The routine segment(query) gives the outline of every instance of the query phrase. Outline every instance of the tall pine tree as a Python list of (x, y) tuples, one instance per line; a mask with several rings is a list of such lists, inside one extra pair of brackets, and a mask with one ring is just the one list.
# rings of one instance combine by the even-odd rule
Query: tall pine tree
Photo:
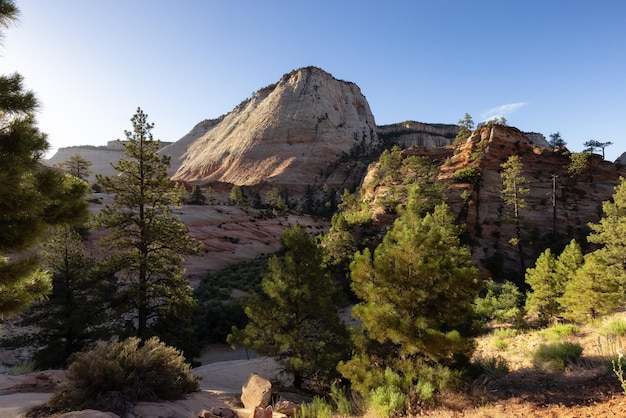
[[(19, 254), (32, 247), (49, 226), (80, 221), (87, 216), (87, 203), (84, 198), (88, 191), (88, 185), (80, 180), (64, 175), (41, 164), (41, 159), (49, 146), (45, 135), (37, 128), (35, 113), (39, 105), (34, 93), (23, 88), (23, 76), (16, 73), (11, 75), (0, 75), (0, 286), (0, 315), (8, 315), (25, 309), (33, 300), (40, 299), (50, 291), (50, 276), (39, 270), (35, 255), (8, 258), (2, 255), (8, 253)], [(18, 10), (13, 1), (0, 0), (0, 26), (6, 27), (17, 18)]]
[(180, 198), (166, 172), (169, 165), (169, 157), (158, 155), (159, 141), (153, 139), (151, 132), (153, 125), (147, 121), (147, 115), (139, 108), (132, 119), (133, 130), (125, 132), (126, 140), (123, 144), (126, 156), (113, 166), (120, 174), (112, 177), (96, 176), (104, 191), (113, 195), (112, 203), (106, 205), (96, 217), (95, 225), (108, 233), (100, 241), (101, 248), (112, 253), (108, 260), (115, 268), (119, 280), (118, 303), (121, 318), (125, 320), (129, 333), (145, 339), (157, 334), (166, 343), (189, 351), (192, 347), (183, 347), (189, 336), (194, 305), (193, 292), (187, 280), (183, 276), (183, 255), (198, 254), (201, 244), (188, 235), (188, 230), (179, 218), (172, 215), (172, 208), (180, 204)]

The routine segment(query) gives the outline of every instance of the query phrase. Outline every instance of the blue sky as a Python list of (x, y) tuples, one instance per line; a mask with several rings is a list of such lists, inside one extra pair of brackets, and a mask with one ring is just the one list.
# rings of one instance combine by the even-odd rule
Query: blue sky
[(163, 141), (177, 141), (198, 122), (225, 114), (260, 88), (278, 81), (284, 73), (309, 65), (320, 67), (339, 79), (355, 82), (366, 97), (379, 125), (412, 120), (431, 123), (456, 123), (467, 111), (478, 122), (501, 115), (520, 130), (549, 134), (559, 131), (572, 151), (583, 151), (583, 142), (592, 139), (615, 144), (607, 148), (607, 159), (613, 160), (626, 150), (623, 125), (626, 115), (626, 2), (619, 0), (475, 0), (387, 1), (179, 0), (16, 0), (21, 11), (20, 22), (6, 30), (0, 54), (0, 73), (20, 72), (28, 88), (36, 92), (43, 106), (38, 116), (40, 128), (48, 134), (52, 148), (75, 145), (103, 145), (112, 140), (124, 138), (124, 131), (131, 128), (130, 118), (140, 106), (155, 124), (154, 137)]

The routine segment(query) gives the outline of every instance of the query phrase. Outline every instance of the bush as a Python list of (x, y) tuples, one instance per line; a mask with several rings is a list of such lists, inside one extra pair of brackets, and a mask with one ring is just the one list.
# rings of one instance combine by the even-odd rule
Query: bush
[(301, 405), (299, 409), (295, 414), (294, 418), (332, 418), (332, 407), (322, 398), (318, 396), (315, 396), (311, 403)]
[(479, 321), (486, 323), (492, 321), (499, 323), (514, 323), (518, 321), (522, 315), (520, 308), (522, 298), (522, 294), (517, 286), (511, 282), (497, 283), (491, 280), (484, 281), (484, 287), (474, 302), (475, 312)]
[(129, 410), (135, 401), (174, 400), (183, 398), (185, 394), (199, 390), (198, 379), (192, 373), (181, 352), (164, 344), (154, 336), (140, 347), (140, 339), (132, 338), (98, 347), (91, 351), (77, 354), (75, 359), (68, 368), (67, 381), (62, 383), (47, 404), (52, 411), (62, 412), (85, 409), (95, 409), (123, 414)]
[(618, 337), (622, 337), (626, 335), (626, 321), (620, 318), (616, 318), (604, 324), (599, 331), (600, 335), (605, 336), (612, 335)]
[(386, 386), (381, 386), (373, 390), (370, 395), (370, 406), (378, 417), (387, 417), (394, 412), (403, 410), (405, 408), (406, 400), (406, 394), (401, 391), (397, 386), (385, 385)]
[(330, 395), (335, 405), (335, 410), (340, 414), (346, 416), (352, 416), (353, 414), (352, 402), (348, 399), (347, 390), (346, 388), (342, 388), (335, 384), (331, 385), (331, 391)]
[(545, 338), (556, 341), (568, 336), (577, 334), (579, 330), (578, 327), (572, 324), (555, 324), (553, 326), (540, 331), (539, 330), (539, 334)]
[(565, 342), (556, 342), (558, 343), (545, 344), (541, 344), (534, 354), (533, 359), (536, 363), (546, 365), (551, 368), (564, 369), (566, 365), (575, 363), (581, 355), (583, 350), (581, 345), (575, 343)]

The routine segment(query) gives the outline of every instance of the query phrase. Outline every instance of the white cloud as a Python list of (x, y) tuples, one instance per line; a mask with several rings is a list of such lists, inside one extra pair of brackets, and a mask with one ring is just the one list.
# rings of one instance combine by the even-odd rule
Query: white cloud
[(517, 103), (513, 103), (501, 105), (487, 110), (487, 111), (483, 112), (482, 117), (485, 120), (489, 120), (504, 117), (514, 113), (528, 104), (527, 102), (519, 102)]

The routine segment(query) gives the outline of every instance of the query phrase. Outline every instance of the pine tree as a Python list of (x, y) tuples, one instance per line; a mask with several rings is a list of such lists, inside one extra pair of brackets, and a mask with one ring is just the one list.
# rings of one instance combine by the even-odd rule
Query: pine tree
[(459, 129), (455, 138), (453, 144), (457, 146), (461, 145), (464, 141), (468, 139), (475, 127), (474, 122), (469, 114), (466, 112), (464, 118), (458, 121)]
[(126, 321), (129, 332), (145, 340), (164, 328), (163, 323), (174, 324), (170, 331), (177, 335), (158, 335), (168, 344), (182, 348), (184, 333), (190, 330), (194, 304), (192, 289), (183, 277), (183, 255), (197, 254), (202, 246), (188, 235), (188, 230), (179, 218), (172, 215), (172, 207), (180, 205), (180, 200), (173, 183), (168, 177), (169, 157), (158, 155), (159, 141), (153, 139), (151, 132), (153, 124), (147, 122), (147, 115), (139, 108), (132, 119), (133, 131), (125, 131), (127, 141), (123, 143), (126, 157), (113, 166), (120, 174), (112, 177), (96, 176), (104, 192), (113, 194), (113, 202), (106, 205), (96, 217), (95, 225), (109, 233), (99, 241), (103, 250), (112, 252), (109, 261), (115, 268), (120, 285), (118, 293), (120, 318)]
[(526, 202), (523, 196), (529, 194), (529, 189), (524, 187), (526, 180), (523, 176), (523, 165), (520, 156), (513, 155), (508, 158), (506, 162), (501, 165), (502, 170), (501, 173), (502, 185), (501, 196), (505, 206), (510, 206), (512, 211), (510, 216), (515, 226), (515, 232), (516, 236), (510, 240), (511, 244), (517, 247), (519, 255), (521, 271), (524, 271), (525, 265), (524, 260), (521, 231), (521, 210), (526, 207)]
[(322, 267), (322, 253), (307, 232), (305, 226), (297, 224), (283, 233), (281, 240), (284, 256), (274, 256), (269, 260), (268, 271), (262, 282), (263, 294), (251, 297), (245, 304), (245, 312), (250, 321), (242, 330), (233, 327), (233, 333), (227, 338), (230, 344), (250, 348), (261, 354), (279, 356), (287, 371), (294, 374), (294, 387), (301, 387), (305, 379), (311, 380), (321, 383), (327, 383), (334, 372), (336, 364), (345, 357), (347, 332), (339, 317), (335, 299), (336, 293), (336, 285)]
[(459, 229), (453, 225), (453, 216), (446, 204), (438, 205), (432, 214), (420, 216), (414, 210), (422, 205), (411, 201), (373, 254), (368, 249), (356, 254), (351, 267), (354, 292), (362, 301), (353, 308), (353, 315), (362, 322), (362, 334), (358, 334), (354, 341), (358, 351), (351, 360), (338, 366), (340, 370), (358, 390), (366, 392), (380, 384), (384, 371), (388, 368), (414, 382), (420, 379), (420, 367), (455, 366), (457, 360), (465, 358), (471, 351), (472, 304), (477, 295), (478, 270), (472, 263), (469, 249), (459, 244)]
[(87, 254), (81, 237), (72, 226), (66, 225), (54, 229), (43, 242), (41, 253), (44, 267), (52, 274), (52, 291), (46, 300), (37, 303), (22, 315), (22, 325), (37, 325), (37, 332), (26, 342), (42, 348), (35, 353), (34, 358), (38, 368), (46, 369), (66, 367), (70, 356), (100, 338), (107, 339), (106, 322), (109, 304), (113, 290), (113, 282), (107, 278), (105, 273), (98, 271), (95, 259)]
[(606, 267), (608, 276), (615, 280), (622, 286), (626, 286), (626, 179), (620, 178), (621, 183), (615, 187), (615, 192), (610, 200), (603, 202), (602, 207), (604, 215), (597, 224), (588, 224), (592, 231), (588, 238), (589, 242), (601, 245), (601, 248), (595, 251), (596, 256)]
[(566, 284), (563, 296), (558, 301), (564, 307), (563, 318), (579, 322), (585, 322), (613, 312), (622, 304), (623, 298), (622, 288), (616, 280), (610, 276), (610, 268), (594, 253), (585, 255), (583, 265), (577, 270), (573, 278)]
[(534, 268), (526, 269), (526, 282), (532, 290), (527, 294), (526, 307), (528, 312), (538, 314), (540, 321), (547, 322), (560, 316), (564, 310), (561, 299), (569, 282), (576, 276), (578, 270), (584, 262), (581, 246), (573, 239), (556, 259), (549, 248), (538, 257)]
[(86, 159), (79, 154), (74, 154), (65, 161), (59, 164), (67, 173), (82, 180), (86, 181), (93, 172), (90, 168), (92, 164), (92, 162)]
[[(8, 76), (0, 74), (0, 290), (0, 315), (7, 315), (21, 311), (34, 301), (45, 296), (51, 289), (49, 275), (39, 270), (36, 257), (31, 255), (15, 256), (34, 246), (40, 237), (50, 226), (81, 221), (87, 216), (87, 203), (84, 198), (88, 191), (88, 184), (41, 165), (41, 159), (49, 145), (44, 134), (38, 130), (35, 118), (38, 102), (34, 93), (24, 89), (22, 76), (16, 73)], [(17, 18), (18, 10), (13, 1), (1, 0), (0, 5), (0, 25), (6, 27)], [(2, 254), (13, 253), (11, 260)]]

